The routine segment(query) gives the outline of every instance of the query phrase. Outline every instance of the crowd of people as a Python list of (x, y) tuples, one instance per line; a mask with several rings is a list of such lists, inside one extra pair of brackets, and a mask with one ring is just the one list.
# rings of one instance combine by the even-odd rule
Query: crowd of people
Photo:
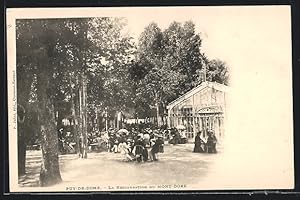
[(135, 161), (140, 162), (153, 161), (157, 161), (157, 153), (163, 153), (164, 143), (164, 137), (163, 133), (158, 130), (144, 129), (146, 130), (140, 131), (134, 130), (128, 131), (124, 129), (117, 131), (113, 129), (109, 129), (105, 136), (107, 141), (107, 147), (109, 152), (116, 153), (120, 153), (124, 155), (124, 161)]
[[(88, 145), (90, 150), (105, 151), (113, 153), (121, 153), (124, 157), (124, 161), (135, 161), (140, 162), (153, 161), (157, 161), (157, 153), (164, 153), (164, 144), (166, 140), (168, 144), (174, 145), (187, 143), (187, 139), (185, 130), (178, 130), (177, 128), (163, 129), (155, 128), (157, 129), (152, 129), (149, 127), (136, 128), (132, 127), (124, 127), (127, 129), (120, 129), (120, 130), (111, 128), (103, 132), (91, 132), (88, 136)], [(195, 137), (193, 153), (217, 153), (217, 147), (216, 149), (217, 139), (213, 130), (208, 130), (204, 133), (199, 131)], [(59, 145), (61, 153), (75, 153), (76, 140), (74, 142), (74, 136), (68, 131), (64, 134), (61, 128), (59, 131)]]
[(187, 136), (186, 135), (186, 131), (184, 130), (179, 130), (176, 128), (171, 128), (164, 131), (164, 132), (168, 141), (169, 141), (169, 143), (174, 145), (179, 144), (183, 144), (188, 142)]

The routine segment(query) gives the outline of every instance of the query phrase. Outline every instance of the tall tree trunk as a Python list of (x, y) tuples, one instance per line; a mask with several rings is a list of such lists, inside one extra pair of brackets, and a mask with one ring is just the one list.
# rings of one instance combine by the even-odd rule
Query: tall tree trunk
[(50, 77), (46, 72), (46, 68), (45, 71), (39, 69), (39, 73), (37, 75), (37, 93), (38, 101), (39, 119), (41, 138), (42, 160), (41, 168), (40, 173), (40, 186), (49, 186), (61, 182), (61, 178), (59, 166), (58, 147), (58, 137), (56, 127), (54, 109), (53, 103), (51, 102), (51, 98), (49, 78)]
[(167, 122), (165, 115), (167, 108), (166, 110), (166, 105), (164, 101), (160, 102), (162, 103), (162, 112), (163, 110), (162, 114), (163, 113), (161, 117), (162, 119), (162, 124), (163, 126), (167, 124), (166, 122)]
[(81, 130), (80, 109), (80, 104), (79, 99), (80, 101), (79, 97), (80, 93), (79, 94), (80, 87), (79, 89), (77, 88), (76, 90), (77, 94), (76, 98), (74, 98), (75, 115), (76, 116), (75, 119), (75, 130), (76, 128), (75, 134), (76, 132), (77, 153), (80, 155), (81, 144), (80, 143)]
[(87, 107), (86, 101), (87, 97), (87, 78), (85, 72), (86, 72), (87, 62), (87, 51), (86, 53), (87, 47), (87, 41), (88, 23), (88, 19), (84, 19), (86, 20), (81, 21), (79, 34), (83, 36), (82, 45), (80, 49), (81, 52), (79, 57), (81, 65), (80, 84), (80, 90), (79, 88), (80, 94), (79, 96), (80, 100), (80, 109), (81, 129), (81, 151), (82, 149), (81, 156), (83, 158), (87, 158)]
[(158, 128), (160, 125), (160, 116), (159, 111), (160, 113), (159, 104), (157, 101), (156, 106), (156, 112), (157, 124)]
[(87, 153), (88, 143), (87, 139), (88, 141), (87, 134), (87, 101), (86, 103), (87, 99), (87, 78), (84, 74), (83, 81), (83, 91), (82, 93), (83, 97), (82, 101), (83, 99), (83, 137), (84, 151), (83, 158), (87, 158)]
[(156, 104), (155, 102), (156, 109), (156, 113), (157, 125), (159, 128), (160, 124), (160, 107), (159, 109), (160, 103), (158, 94), (155, 90), (154, 94), (155, 92), (155, 98)]
[(72, 122), (72, 129), (74, 136), (74, 140), (76, 141), (76, 145), (75, 149), (77, 154), (79, 152), (79, 148), (78, 146), (79, 142), (78, 129), (78, 118), (76, 112), (76, 101), (74, 95), (74, 91), (72, 87), (72, 84), (71, 77), (69, 77), (70, 90), (71, 98), (71, 106)]
[(74, 136), (74, 140), (76, 141), (76, 153), (80, 152), (79, 151), (79, 146), (78, 148), (79, 141), (78, 126), (78, 118), (76, 113), (76, 109), (74, 95), (72, 94), (71, 106), (72, 114), (72, 121), (73, 123), (72, 128)]
[(79, 99), (79, 103), (80, 109), (79, 107), (80, 117), (80, 157), (83, 158), (87, 158), (87, 130), (86, 119), (87, 121), (86, 112), (86, 84), (85, 76), (81, 75), (80, 80)]

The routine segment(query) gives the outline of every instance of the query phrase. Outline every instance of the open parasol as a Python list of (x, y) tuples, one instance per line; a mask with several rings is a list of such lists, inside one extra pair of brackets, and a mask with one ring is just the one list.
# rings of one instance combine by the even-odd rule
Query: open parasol
[(129, 131), (125, 129), (121, 129), (116, 133), (122, 134), (123, 133), (128, 134), (129, 132)]

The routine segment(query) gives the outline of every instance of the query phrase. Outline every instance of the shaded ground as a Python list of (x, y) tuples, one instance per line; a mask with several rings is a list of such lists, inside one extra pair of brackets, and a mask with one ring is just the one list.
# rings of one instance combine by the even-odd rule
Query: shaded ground
[[(62, 155), (60, 157), (60, 168), (63, 182), (58, 185), (80, 186), (84, 183), (88, 183), (90, 185), (97, 185), (101, 184), (110, 185), (157, 185), (165, 183), (170, 184), (196, 184), (207, 175), (210, 173), (210, 166), (214, 164), (212, 163), (219, 158), (221, 154), (211, 154), (193, 153), (193, 144), (186, 144), (182, 145), (165, 145), (165, 152), (158, 155), (159, 162), (132, 163), (124, 162), (122, 154), (118, 154), (105, 152), (95, 153), (89, 153), (87, 159), (80, 159), (76, 154)], [(39, 173), (41, 161), (41, 151), (28, 151), (26, 161), (26, 175), (20, 178), (19, 181), (20, 186), (25, 187), (35, 187), (39, 186)]]

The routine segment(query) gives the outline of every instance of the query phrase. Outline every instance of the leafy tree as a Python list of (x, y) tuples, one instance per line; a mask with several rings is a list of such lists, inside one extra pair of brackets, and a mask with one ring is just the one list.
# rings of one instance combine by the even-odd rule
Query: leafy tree
[[(163, 60), (164, 56), (163, 35), (160, 29), (156, 23), (152, 23), (146, 27), (144, 32), (140, 35), (139, 44), (137, 55), (139, 64), (135, 65), (135, 70), (131, 70), (133, 76), (137, 82), (136, 98), (136, 102), (142, 103), (142, 105), (146, 98), (146, 101), (150, 107), (156, 107), (156, 112), (157, 120), (159, 120), (160, 110), (160, 105), (161, 99), (163, 95), (162, 90), (163, 85), (160, 83), (163, 73)], [(141, 74), (138, 72), (145, 72)]]
[[(29, 133), (33, 133), (30, 129), (31, 125), (29, 122), (29, 118), (28, 115), (29, 111), (28, 106), (28, 102), (30, 98), (30, 94), (34, 77), (34, 67), (31, 61), (33, 59), (33, 55), (29, 55), (27, 52), (28, 46), (34, 45), (30, 40), (32, 35), (28, 34), (31, 27), (30, 22), (24, 23), (20, 23), (17, 20), (17, 50), (18, 48), (17, 55), (17, 71), (18, 69), (17, 78), (17, 88), (20, 89), (17, 93), (18, 107), (18, 174), (21, 175), (25, 174), (25, 168), (26, 146), (27, 141), (30, 137)], [(20, 29), (24, 30), (22, 34), (20, 33)]]
[(175, 70), (180, 72), (183, 77), (183, 79), (178, 86), (176, 93), (177, 96), (183, 94), (194, 87), (199, 76), (196, 70), (202, 69), (202, 61), (200, 49), (201, 47), (201, 40), (200, 35), (195, 33), (195, 26), (192, 21), (188, 21), (183, 24), (176, 22), (171, 23), (169, 27), (164, 31), (164, 38), (166, 49), (166, 64), (169, 64), (171, 68)]
[(109, 111), (111, 116), (114, 116), (117, 111), (125, 111), (128, 107), (132, 107), (132, 101), (131, 84), (128, 71), (130, 66), (135, 49), (130, 36), (127, 35), (121, 32), (126, 24), (124, 18), (94, 18), (90, 23), (89, 34), (89, 38), (92, 42), (90, 55), (92, 56), (88, 62), (89, 75), (88, 76), (88, 100), (90, 104), (99, 106), (103, 112), (106, 108)]
[(229, 79), (229, 73), (228, 68), (225, 62), (218, 59), (213, 59), (208, 62), (208, 68), (207, 72), (208, 80), (214, 82), (214, 81), (223, 84), (228, 85)]
[(154, 23), (149, 24), (141, 35), (140, 38), (138, 48), (138, 60), (139, 64), (135, 66), (135, 72), (133, 76), (139, 78), (139, 88), (137, 92), (141, 91), (138, 96), (141, 97), (146, 96), (141, 93), (147, 93), (147, 97), (149, 105), (156, 106), (157, 119), (164, 115), (167, 103), (175, 98), (179, 95), (184, 93), (195, 85), (198, 76), (197, 71), (201, 66), (200, 48), (201, 44), (201, 40), (199, 35), (195, 33), (195, 28), (193, 22), (187, 22), (183, 25), (177, 22), (173, 22), (167, 29), (162, 32), (158, 26)]
[[(156, 118), (159, 119), (165, 112), (167, 103), (190, 90), (205, 80), (202, 74), (206, 73), (207, 80), (227, 84), (228, 82), (228, 72), (226, 64), (219, 60), (209, 60), (201, 51), (201, 39), (199, 34), (195, 32), (195, 26), (193, 22), (189, 21), (184, 23), (174, 22), (162, 32), (156, 23), (150, 23), (143, 31), (139, 39), (136, 62), (132, 66), (130, 71), (131, 77), (135, 84), (136, 97), (135, 97), (136, 109), (145, 112), (140, 108), (145, 107), (156, 108)], [(203, 66), (206, 66), (205, 71)]]
[[(18, 103), (22, 103), (25, 107), (30, 108), (33, 103), (37, 105), (36, 110), (38, 118), (38, 125), (40, 133), (40, 139), (42, 151), (42, 163), (40, 175), (40, 182), (42, 186), (51, 185), (60, 182), (61, 178), (59, 170), (57, 139), (57, 122), (55, 119), (55, 111), (60, 103), (60, 101), (64, 101), (68, 98), (69, 80), (68, 75), (76, 73), (77, 69), (80, 72), (82, 60), (79, 56), (75, 56), (80, 50), (80, 45), (82, 45), (80, 33), (81, 28), (75, 26), (74, 22), (79, 20), (67, 20), (51, 19), (43, 20), (17, 20), (17, 74), (19, 81), (18, 88)], [(20, 159), (19, 164), (20, 168), (23, 168), (24, 159)], [(29, 134), (28, 130), (24, 129), (25, 134)], [(20, 85), (27, 81), (29, 84)], [(26, 79), (28, 76), (33, 78)], [(26, 146), (26, 141), (23, 141)]]
[[(28, 110), (36, 107), (35, 111), (37, 115), (41, 146), (43, 154), (40, 178), (42, 185), (49, 185), (57, 183), (61, 180), (59, 169), (57, 141), (57, 129), (59, 128), (61, 119), (67, 114), (65, 107), (70, 103), (69, 113), (75, 122), (78, 121), (80, 126), (75, 129), (82, 135), (87, 130), (82, 122), (84, 117), (80, 109), (86, 112), (89, 105), (96, 105), (104, 107), (109, 107), (113, 110), (122, 110), (131, 99), (127, 73), (133, 49), (130, 36), (120, 34), (125, 24), (118, 18), (82, 18), (80, 19), (61, 19), (17, 20), (17, 55), (18, 101), (20, 105), (18, 111), (20, 118), (25, 114), (26, 119), (23, 123), (19, 122), (19, 168), (20, 174), (25, 173), (25, 153), (26, 143), (25, 138), (31, 131), (29, 121), (33, 112)], [(87, 82), (88, 106), (79, 108), (79, 98), (85, 83)]]
[(31, 60), (35, 64), (36, 84), (36, 93), (38, 105), (38, 121), (41, 135), (42, 161), (40, 176), (40, 181), (42, 186), (55, 184), (61, 181), (58, 158), (58, 143), (55, 118), (54, 113), (54, 104), (52, 83), (53, 81), (54, 68), (52, 67), (55, 62), (56, 53), (57, 53), (55, 48), (57, 43), (58, 38), (56, 32), (62, 24), (56, 21), (39, 20), (32, 23), (32, 28), (29, 32), (32, 36), (32, 40), (35, 44), (28, 49), (29, 54), (36, 56)]

